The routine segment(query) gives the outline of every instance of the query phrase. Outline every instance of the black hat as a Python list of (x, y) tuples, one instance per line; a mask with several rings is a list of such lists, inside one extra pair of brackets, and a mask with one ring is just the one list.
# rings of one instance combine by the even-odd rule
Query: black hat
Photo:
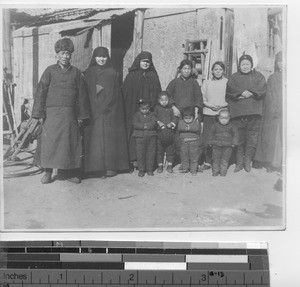
[(138, 104), (141, 105), (146, 105), (146, 104), (150, 105), (150, 102), (146, 100), (141, 98), (141, 99), (138, 100)]
[(251, 64), (252, 68), (253, 66), (253, 60), (251, 56), (246, 54), (243, 54), (239, 59), (239, 67), (241, 63), (243, 60), (248, 60)]
[(67, 51), (71, 53), (75, 52), (74, 51), (74, 45), (72, 41), (68, 38), (63, 38), (59, 40), (55, 43), (54, 49), (55, 47), (55, 52), (57, 53), (61, 51)]

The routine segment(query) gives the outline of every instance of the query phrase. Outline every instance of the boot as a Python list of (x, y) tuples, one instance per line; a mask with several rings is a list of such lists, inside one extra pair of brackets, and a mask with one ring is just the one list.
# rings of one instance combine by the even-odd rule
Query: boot
[(159, 165), (158, 163), (157, 173), (162, 173), (163, 171), (163, 165), (161, 162)]
[(252, 159), (254, 155), (255, 151), (255, 148), (253, 147), (246, 147), (245, 155), (244, 160), (244, 168), (246, 172), (250, 172), (251, 171), (251, 167)]
[(243, 168), (243, 164), (244, 150), (243, 146), (238, 146), (236, 154), (236, 165), (234, 171), (234, 172), (238, 172), (242, 170)]
[(47, 168), (45, 172), (45, 173), (41, 180), (41, 183), (44, 184), (48, 184), (52, 182), (52, 177), (51, 179), (52, 173), (52, 169), (50, 172)]

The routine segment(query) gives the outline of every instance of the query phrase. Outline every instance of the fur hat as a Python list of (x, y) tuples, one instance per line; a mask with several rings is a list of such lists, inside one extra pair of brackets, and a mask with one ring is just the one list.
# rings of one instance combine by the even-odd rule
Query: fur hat
[(71, 53), (75, 52), (74, 51), (74, 45), (72, 41), (68, 38), (61, 38), (63, 39), (59, 39), (55, 44), (54, 49), (55, 47), (55, 52), (57, 53), (61, 51), (67, 51)]

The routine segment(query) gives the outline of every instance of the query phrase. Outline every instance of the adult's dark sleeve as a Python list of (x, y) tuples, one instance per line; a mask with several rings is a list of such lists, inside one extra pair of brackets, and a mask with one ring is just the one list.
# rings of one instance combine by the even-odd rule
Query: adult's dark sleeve
[(253, 75), (253, 86), (250, 91), (253, 95), (253, 98), (257, 100), (261, 100), (262, 99), (266, 96), (267, 86), (266, 80), (264, 76), (259, 72), (255, 72)]
[(157, 123), (157, 117), (152, 113), (150, 117), (150, 120), (147, 126), (148, 126), (148, 130), (155, 130)]
[(193, 94), (195, 106), (199, 108), (203, 108), (203, 97), (201, 89), (196, 79), (193, 84), (194, 86), (193, 90)]
[(44, 72), (38, 84), (35, 95), (34, 96), (34, 101), (32, 113), (32, 118), (38, 118), (38, 119), (46, 117), (45, 113), (46, 99), (47, 99), (48, 89), (50, 84), (51, 78), (51, 73), (49, 68), (47, 68)]
[(170, 105), (175, 105), (174, 96), (175, 84), (175, 80), (172, 80), (168, 85), (166, 89), (166, 92), (169, 94), (170, 98)]
[(245, 89), (242, 89), (238, 84), (236, 81), (238, 80), (237, 78), (237, 74), (233, 74), (228, 80), (226, 90), (226, 99), (228, 100), (237, 101), (239, 96), (243, 93)]
[(77, 89), (78, 89), (76, 102), (77, 112), (77, 118), (80, 119), (89, 119), (90, 117), (90, 106), (89, 101), (87, 84), (83, 77), (83, 76), (80, 71), (78, 71), (77, 80)]

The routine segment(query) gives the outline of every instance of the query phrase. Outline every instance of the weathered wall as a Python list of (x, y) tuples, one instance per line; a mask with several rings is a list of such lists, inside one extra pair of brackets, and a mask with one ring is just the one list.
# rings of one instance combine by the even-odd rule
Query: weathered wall
[[(230, 26), (225, 27), (226, 19), (226, 14), (233, 12), (220, 8), (187, 9), (179, 8), (176, 9), (150, 9), (146, 10), (144, 17), (143, 37), (142, 44), (142, 50), (151, 52), (153, 56), (153, 60), (161, 81), (162, 87), (164, 90), (170, 81), (175, 77), (176, 69), (181, 61), (184, 57), (185, 46), (186, 40), (196, 40), (208, 38), (212, 39), (211, 55), (210, 64), (217, 60), (225, 60), (225, 54), (227, 51), (224, 46), (220, 49), (220, 37), (224, 41), (226, 29)], [(128, 68), (132, 64), (133, 58), (133, 52), (132, 47), (128, 51), (125, 58), (124, 69), (124, 77), (128, 72)], [(222, 38), (220, 35), (220, 29), (221, 17), (223, 17), (223, 29)]]
[(237, 71), (237, 59), (241, 56), (244, 51), (253, 57), (254, 66), (257, 70), (262, 72), (267, 78), (273, 70), (274, 60), (268, 56), (268, 8), (254, 8), (248, 7), (247, 9), (243, 8), (235, 8), (234, 11), (235, 16), (234, 27), (234, 57), (232, 63), (233, 72)]

